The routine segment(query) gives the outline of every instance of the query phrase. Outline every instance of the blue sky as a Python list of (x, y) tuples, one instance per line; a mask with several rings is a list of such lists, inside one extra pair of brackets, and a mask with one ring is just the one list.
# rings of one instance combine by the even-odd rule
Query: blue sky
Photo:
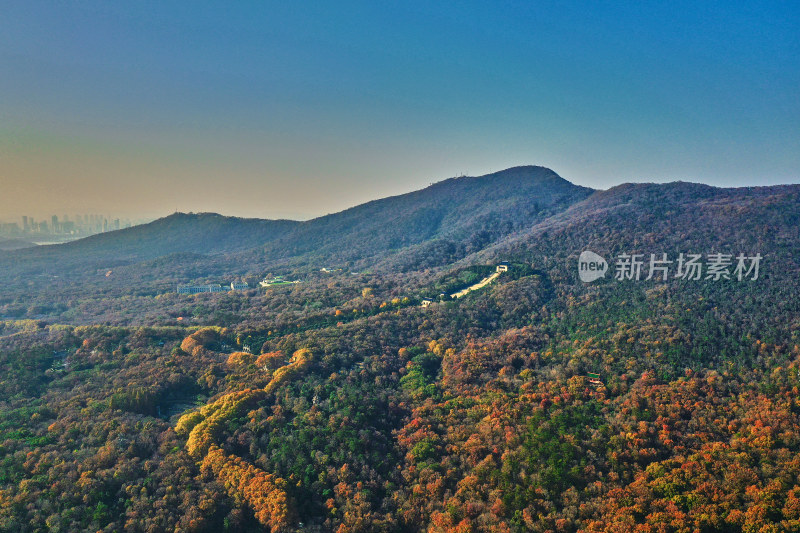
[(410, 191), (457, 174), (477, 175), (521, 164), (546, 165), (575, 183), (602, 189), (626, 181), (698, 181), (725, 186), (800, 182), (800, 4), (793, 2), (461, 2), (451, 7), (436, 3), (339, 2), (296, 6), (269, 2), (0, 2), (0, 217), (97, 211), (129, 216), (158, 216), (174, 211), (213, 211), (244, 216), (310, 218), (383, 196)]

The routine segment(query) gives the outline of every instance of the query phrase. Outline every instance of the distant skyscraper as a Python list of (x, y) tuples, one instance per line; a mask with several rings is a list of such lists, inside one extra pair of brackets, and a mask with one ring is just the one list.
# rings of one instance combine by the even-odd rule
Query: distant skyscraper
[(24, 232), (28, 232), (29, 230), (29, 226), (28, 217), (26, 216), (22, 216), (23, 226), (23, 230)]
[(52, 232), (58, 232), (59, 228), (59, 223), (58, 218), (56, 215), (52, 215), (51, 220)]

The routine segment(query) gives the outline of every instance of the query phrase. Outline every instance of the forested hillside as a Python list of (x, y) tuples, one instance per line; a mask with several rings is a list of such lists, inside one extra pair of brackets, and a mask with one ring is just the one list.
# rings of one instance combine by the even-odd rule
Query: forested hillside
[[(251, 222), (260, 242), (244, 250), (216, 247), (213, 255), (191, 247), (176, 255), (147, 255), (126, 241), (103, 241), (103, 250), (132, 250), (126, 261), (106, 268), (97, 243), (17, 253), (23, 266), (3, 273), (10, 290), (0, 298), (0, 525), (2, 531), (300, 531), (323, 532), (418, 531), (767, 532), (800, 530), (800, 186), (723, 189), (688, 183), (625, 185), (597, 192), (573, 186), (546, 169), (525, 167), (483, 177), (452, 179), (417, 192), (302, 223)], [(173, 294), (175, 281), (256, 280), (265, 275), (287, 275), (302, 281), (290, 286), (191, 296)], [(98, 265), (73, 283), (52, 276), (62, 249), (68, 265), (78, 249)], [(592, 249), (608, 261), (607, 276), (587, 285), (578, 280), (578, 255)], [(617, 259), (640, 254), (644, 262), (640, 279), (617, 279)], [(447, 295), (489, 275), (502, 260), (510, 268), (484, 287), (455, 300)], [(677, 276), (679, 256), (699, 253), (704, 270), (698, 279)], [(761, 257), (758, 276), (736, 277), (737, 255)], [(714, 253), (732, 256), (726, 277), (709, 275)], [(667, 277), (648, 276), (650, 256), (671, 260)], [(23, 269), (43, 269), (29, 279)]]

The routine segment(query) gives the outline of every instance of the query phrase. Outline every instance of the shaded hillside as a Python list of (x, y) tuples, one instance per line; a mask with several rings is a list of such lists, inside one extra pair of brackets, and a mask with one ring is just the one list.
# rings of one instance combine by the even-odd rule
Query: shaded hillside
[(559, 268), (566, 267), (565, 274), (577, 279), (574, 262), (581, 251), (589, 249), (611, 257), (621, 253), (667, 254), (690, 253), (760, 253), (788, 259), (789, 263), (780, 267), (781, 272), (790, 273), (800, 259), (791, 253), (789, 245), (800, 240), (800, 185), (740, 188), (716, 188), (701, 184), (676, 182), (664, 184), (624, 184), (605, 191), (598, 191), (583, 201), (544, 221), (488, 247), (465, 261), (487, 261), (508, 258), (525, 259)]
[[(336, 248), (347, 247), (349, 256), (363, 255), (368, 256), (438, 238), (458, 239), (472, 239), (474, 248), (480, 248), (502, 235), (558, 212), (589, 195), (592, 190), (571, 184), (547, 168), (529, 166), (513, 168), (485, 176), (454, 178), (438, 183), (420, 191), (368, 203), (337, 214), (313, 220), (294, 232), (290, 238), (306, 237), (302, 251), (318, 250), (343, 253)], [(325, 241), (331, 234), (344, 236), (334, 243)]]
[(43, 247), (20, 257), (43, 258), (79, 254), (86, 256), (96, 255), (135, 259), (152, 258), (172, 253), (189, 252), (209, 254), (233, 251), (257, 246), (286, 234), (299, 223), (287, 220), (269, 220), (228, 217), (213, 213), (194, 214), (176, 213), (150, 223), (112, 232), (99, 234), (61, 245), (54, 245)]
[[(235, 253), (225, 262), (233, 268), (246, 264), (253, 268), (268, 268), (277, 261), (295, 264), (323, 265), (345, 261), (360, 261), (366, 265), (372, 257), (427, 242), (434, 248), (447, 247), (446, 253), (437, 253), (437, 264), (445, 264), (484, 247), (515, 230), (546, 218), (591, 194), (591, 189), (573, 185), (550, 170), (540, 167), (518, 167), (485, 176), (452, 178), (415, 192), (371, 202), (344, 211), (305, 222), (234, 218), (209, 213), (197, 214), (177, 213), (141, 226), (93, 236), (66, 244), (21, 251), (6, 258), (14, 263), (7, 268), (6, 275), (16, 277), (43, 273), (80, 277), (93, 270), (132, 264), (169, 255), (176, 269), (184, 270), (186, 257), (182, 253), (206, 254)], [(205, 265), (209, 273), (218, 271), (219, 258), (192, 260), (195, 265)]]
[(217, 254), (256, 247), (284, 235), (297, 225), (296, 221), (249, 219), (224, 216), (212, 213), (188, 214), (176, 213), (153, 222), (121, 230), (100, 234), (63, 244), (42, 246), (23, 250), (0, 257), (0, 265), (4, 260), (10, 263), (6, 271), (7, 275), (35, 275), (43, 273), (75, 276), (79, 277), (96, 268), (104, 268), (128, 264), (175, 254)]
[(37, 244), (30, 242), (20, 239), (9, 239), (1, 240), (0, 238), (0, 251), (9, 251), (22, 249), (35, 247)]
[(427, 258), (421, 263), (406, 265), (406, 269), (446, 264), (485, 247), (506, 235), (560, 212), (591, 194), (591, 189), (574, 185), (547, 168), (532, 166), (521, 166), (478, 177), (451, 178), (415, 192), (374, 201), (334, 214), (304, 222), (285, 236), (267, 245), (261, 258), (268, 260), (298, 258), (300, 262), (314, 261), (355, 262), (368, 265), (390, 252), (394, 253), (411, 246), (424, 246)]

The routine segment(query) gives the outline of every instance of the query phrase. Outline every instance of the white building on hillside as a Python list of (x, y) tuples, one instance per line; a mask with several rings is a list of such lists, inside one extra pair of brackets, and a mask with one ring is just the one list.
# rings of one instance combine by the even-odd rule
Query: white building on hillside
[(187, 285), (181, 285), (177, 286), (177, 293), (180, 294), (214, 293), (225, 292), (229, 290), (227, 287), (223, 287), (219, 284), (210, 284), (206, 285), (201, 285), (197, 286)]

